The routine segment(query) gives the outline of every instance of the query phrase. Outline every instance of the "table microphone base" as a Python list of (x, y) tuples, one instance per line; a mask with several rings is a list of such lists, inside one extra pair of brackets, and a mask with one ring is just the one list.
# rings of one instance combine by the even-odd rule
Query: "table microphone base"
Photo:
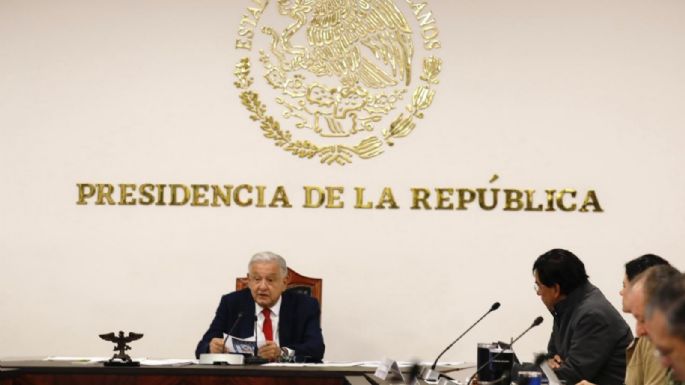
[(244, 357), (242, 354), (222, 353), (206, 353), (200, 355), (199, 362), (200, 364), (213, 365), (220, 365), (224, 364), (229, 365), (242, 365), (244, 362)]
[(247, 365), (260, 365), (265, 364), (269, 362), (270, 361), (266, 359), (261, 357), (255, 356), (247, 356), (245, 357), (244, 358), (244, 364)]
[(440, 372), (431, 368), (430, 366), (427, 366), (423, 367), (418, 377), (419, 378), (426, 381), (432, 381), (430, 382), (438, 381), (440, 377)]

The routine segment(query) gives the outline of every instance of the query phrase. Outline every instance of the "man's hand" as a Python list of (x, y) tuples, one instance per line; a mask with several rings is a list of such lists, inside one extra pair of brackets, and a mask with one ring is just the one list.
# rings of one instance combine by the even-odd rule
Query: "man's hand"
[(560, 367), (563, 362), (563, 361), (559, 355), (555, 355), (555, 356), (547, 361), (548, 365), (553, 369), (557, 369), (560, 368)]
[(273, 362), (279, 358), (281, 354), (281, 350), (279, 346), (275, 342), (271, 341), (267, 341), (265, 345), (258, 349), (258, 354), (259, 356)]
[(212, 353), (225, 353), (226, 351), (224, 344), (224, 339), (222, 338), (214, 338), (210, 340), (209, 348), (209, 352)]

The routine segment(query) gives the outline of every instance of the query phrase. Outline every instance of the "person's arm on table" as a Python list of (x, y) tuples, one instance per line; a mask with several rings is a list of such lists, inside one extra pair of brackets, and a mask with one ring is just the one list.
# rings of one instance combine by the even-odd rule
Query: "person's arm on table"
[(195, 352), (196, 358), (199, 358), (200, 354), (207, 353), (222, 353), (225, 351), (223, 341), (223, 334), (225, 330), (227, 322), (227, 317), (229, 313), (229, 307), (226, 300), (223, 297), (216, 311), (215, 316), (210, 325), (208, 330), (207, 330), (198, 344)]

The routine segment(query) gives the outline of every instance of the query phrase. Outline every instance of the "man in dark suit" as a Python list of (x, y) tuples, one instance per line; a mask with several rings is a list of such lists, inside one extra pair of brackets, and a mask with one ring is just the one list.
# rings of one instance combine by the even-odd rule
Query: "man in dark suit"
[(548, 353), (552, 358), (548, 362), (559, 378), (570, 385), (575, 384), (584, 379), (599, 385), (623, 385), (626, 365), (625, 351), (632, 339), (632, 334), (624, 319), (597, 288), (589, 282), (584, 265), (580, 259), (569, 251), (561, 249), (553, 249), (542, 255), (535, 262), (533, 268), (536, 292), (553, 316), (554, 323), (548, 346)]
[(250, 338), (257, 332), (257, 341), (266, 343), (257, 351), (260, 357), (273, 361), (283, 358), (293, 358), (297, 361), (321, 362), (325, 348), (320, 323), (320, 308), (316, 299), (297, 293), (285, 292), (288, 282), (286, 261), (281, 257), (271, 252), (261, 252), (253, 256), (248, 265), (248, 289), (234, 292), (223, 296), (209, 328), (198, 344), (196, 350), (196, 357), (203, 353), (226, 353), (223, 336), (235, 325), (231, 335), (238, 338)]

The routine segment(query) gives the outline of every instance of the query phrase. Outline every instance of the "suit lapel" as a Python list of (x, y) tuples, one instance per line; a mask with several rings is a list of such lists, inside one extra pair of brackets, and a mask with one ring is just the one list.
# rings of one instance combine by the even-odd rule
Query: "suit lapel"
[(250, 293), (246, 300), (242, 302), (239, 311), (243, 313), (243, 318), (242, 318), (238, 327), (240, 334), (237, 334), (242, 338), (246, 338), (254, 335), (255, 326), (255, 313), (256, 305)]

